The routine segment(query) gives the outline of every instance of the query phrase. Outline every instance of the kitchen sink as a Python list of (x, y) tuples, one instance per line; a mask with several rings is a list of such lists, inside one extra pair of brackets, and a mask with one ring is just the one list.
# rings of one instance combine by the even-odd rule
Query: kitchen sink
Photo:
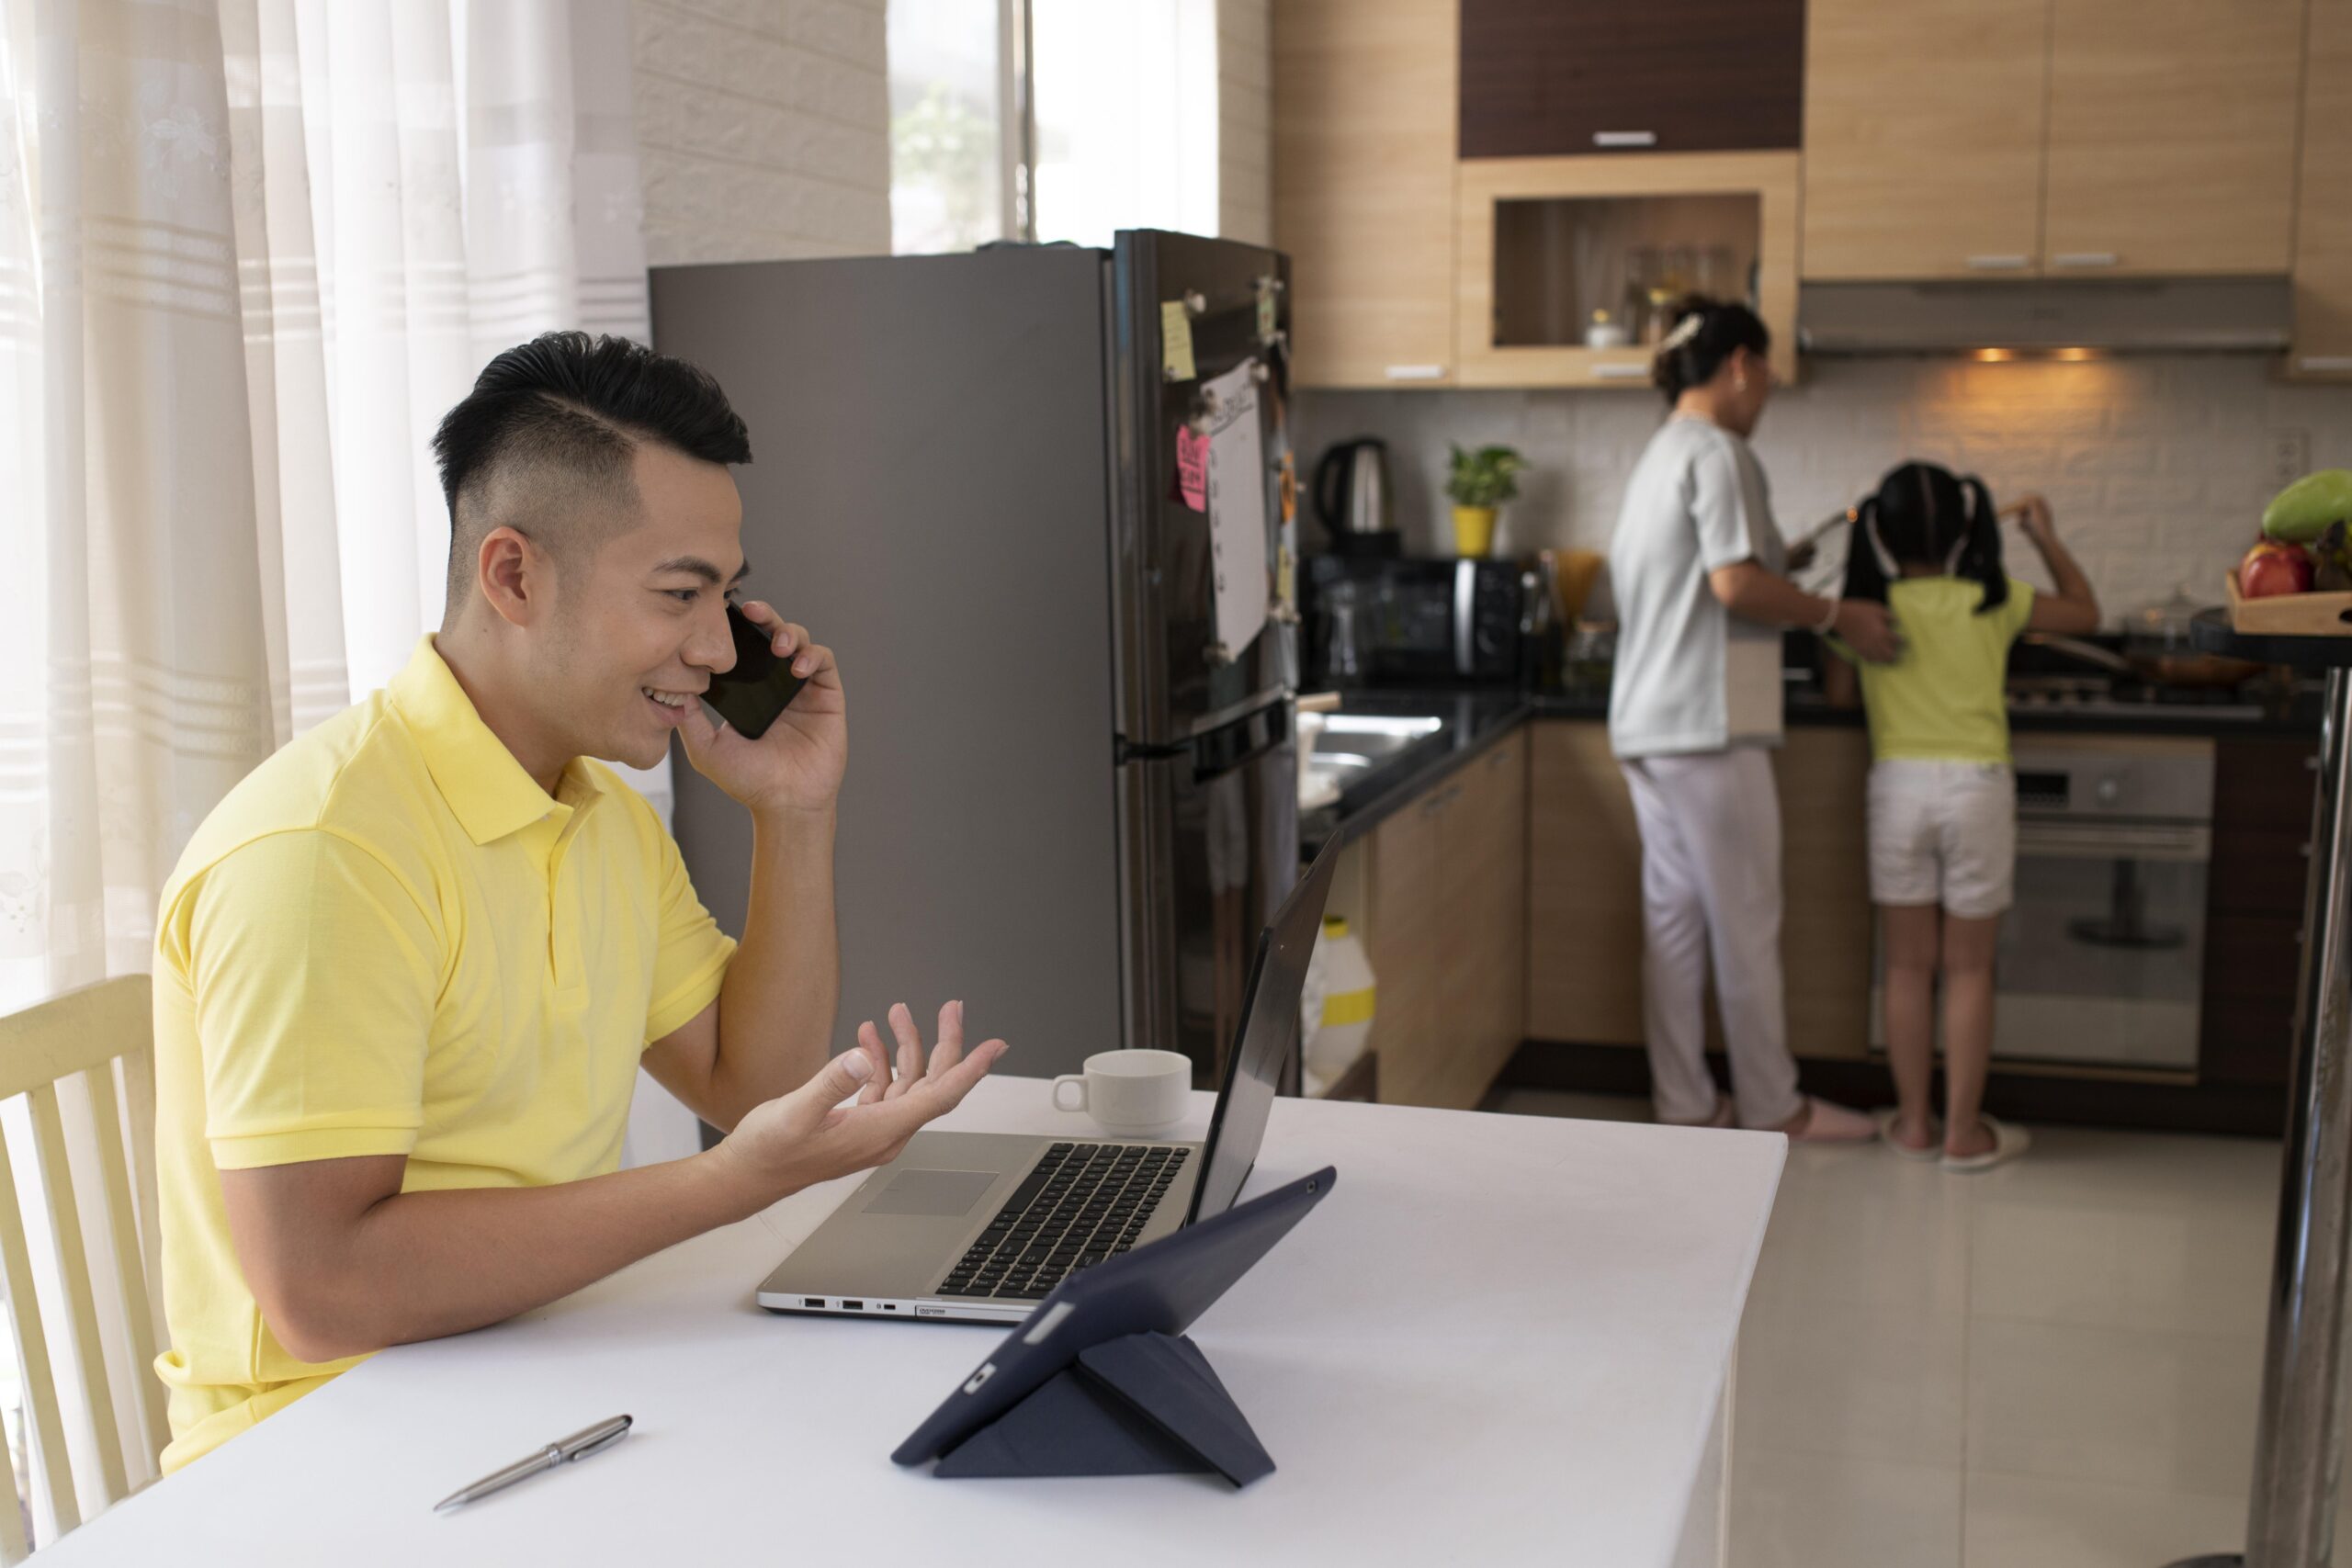
[(1364, 714), (1342, 711), (1323, 716), (1311, 747), (1301, 758), (1300, 790), (1302, 808), (1331, 803), (1342, 794), (1359, 788), (1420, 745), (1443, 733), (1447, 721), (1435, 715)]

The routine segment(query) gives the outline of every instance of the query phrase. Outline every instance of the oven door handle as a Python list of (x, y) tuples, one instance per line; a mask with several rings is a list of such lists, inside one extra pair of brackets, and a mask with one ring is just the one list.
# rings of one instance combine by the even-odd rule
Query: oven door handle
[(2020, 820), (2017, 836), (2017, 853), (2021, 857), (2113, 860), (2131, 859), (2152, 861), (2204, 863), (2211, 859), (2211, 829), (2204, 826), (2114, 823), (2080, 824)]

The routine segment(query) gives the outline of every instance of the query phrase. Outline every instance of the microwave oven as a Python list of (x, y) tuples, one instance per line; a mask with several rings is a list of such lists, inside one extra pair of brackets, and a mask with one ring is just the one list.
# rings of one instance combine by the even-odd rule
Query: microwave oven
[(1303, 559), (1301, 601), (1308, 684), (1316, 686), (1511, 683), (1520, 676), (1521, 568), (1512, 561), (1478, 558), (1379, 558), (1317, 555)]

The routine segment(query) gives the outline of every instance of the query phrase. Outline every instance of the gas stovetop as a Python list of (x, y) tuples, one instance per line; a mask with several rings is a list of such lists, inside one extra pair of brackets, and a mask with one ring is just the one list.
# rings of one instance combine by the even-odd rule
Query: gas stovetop
[(2007, 703), (2013, 711), (2110, 716), (2159, 716), (2169, 711), (2198, 719), (2258, 719), (2264, 709), (2230, 689), (2218, 687), (2168, 687), (2129, 679), (2069, 675), (2026, 675), (2011, 677), (2007, 685)]

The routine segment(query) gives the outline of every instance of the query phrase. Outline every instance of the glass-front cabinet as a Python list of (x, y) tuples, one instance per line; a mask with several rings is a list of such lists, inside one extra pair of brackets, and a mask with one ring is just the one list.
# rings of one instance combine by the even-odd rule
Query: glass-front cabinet
[(1458, 384), (1468, 386), (1646, 386), (1652, 352), (1674, 299), (1690, 292), (1750, 303), (1772, 331), (1774, 368), (1784, 380), (1794, 378), (1798, 159), (1793, 152), (1466, 160), (1460, 165), (1457, 288)]

